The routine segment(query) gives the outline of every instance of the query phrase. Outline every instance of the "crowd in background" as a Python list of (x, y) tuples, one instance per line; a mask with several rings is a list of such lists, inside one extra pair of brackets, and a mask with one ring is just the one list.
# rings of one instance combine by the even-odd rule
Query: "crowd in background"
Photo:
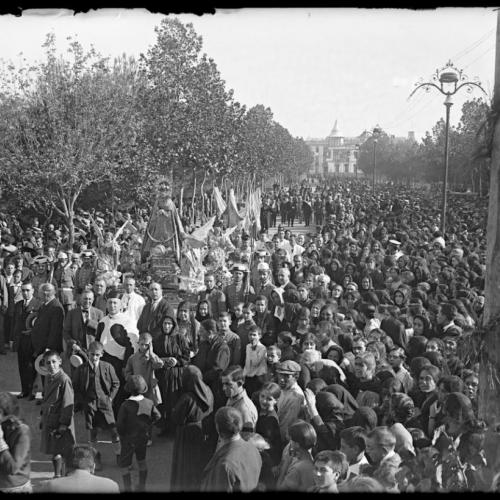
[[(161, 446), (155, 434), (174, 437), (170, 490), (175, 491), (435, 491), (498, 491), (497, 431), (478, 418), (478, 369), (475, 335), (481, 325), (484, 303), (487, 200), (474, 196), (455, 196), (451, 198), (445, 235), (439, 231), (439, 195), (428, 188), (381, 184), (374, 189), (364, 181), (350, 180), (321, 184), (275, 186), (263, 194), (258, 240), (238, 229), (227, 236), (217, 222), (204, 247), (204, 290), (174, 305), (162, 295), (162, 287), (143, 271), (137, 249), (148, 219), (145, 211), (114, 218), (110, 212), (80, 212), (76, 243), (69, 249), (67, 228), (33, 220), (23, 228), (14, 217), (1, 216), (0, 353), (8, 349), (17, 351), (22, 390), (18, 397), (40, 402), (42, 413), (43, 452), (53, 457), (55, 475), (64, 480), (64, 466), (75, 467), (73, 412), (83, 411), (95, 468), (106, 472), (96, 445), (98, 430), (109, 432), (123, 478), (122, 490), (132, 490), (131, 466), (134, 454), (139, 468), (138, 490), (146, 490), (148, 445)], [(0, 489), (28, 487), (30, 462), (22, 452), (15, 454), (16, 436), (27, 435), (12, 399), (0, 397), (3, 435), (0, 439)], [(96, 260), (102, 251), (100, 234), (105, 235), (121, 280), (111, 285), (96, 270)], [(36, 361), (42, 359), (46, 368), (42, 399), (36, 399)]]

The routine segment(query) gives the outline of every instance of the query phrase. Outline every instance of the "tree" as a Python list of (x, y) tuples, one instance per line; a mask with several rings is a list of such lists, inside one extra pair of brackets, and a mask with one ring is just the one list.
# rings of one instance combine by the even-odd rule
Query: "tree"
[(25, 71), (10, 67), (2, 86), (2, 108), (0, 160), (10, 173), (4, 179), (5, 188), (21, 203), (39, 209), (49, 206), (64, 219), (69, 229), (70, 245), (74, 239), (74, 214), (76, 203), (83, 191), (90, 186), (119, 177), (122, 164), (127, 161), (130, 147), (135, 143), (139, 121), (133, 112), (134, 104), (141, 89), (137, 68), (134, 61), (123, 56), (111, 63), (92, 49), (86, 52), (78, 41), (71, 41), (68, 51), (73, 61), (56, 56), (54, 35), (48, 35), (44, 45), (46, 52), (46, 61)]
[(149, 83), (142, 100), (146, 126), (140, 151), (144, 185), (153, 185), (159, 175), (163, 175), (182, 184), (191, 183), (196, 175), (215, 174), (229, 168), (229, 164), (234, 158), (234, 150), (237, 137), (238, 124), (245, 110), (242, 106), (234, 102), (232, 90), (227, 90), (214, 61), (201, 52), (203, 39), (196, 34), (191, 24), (183, 24), (177, 19), (164, 19), (156, 29), (157, 41), (141, 59), (141, 71)]

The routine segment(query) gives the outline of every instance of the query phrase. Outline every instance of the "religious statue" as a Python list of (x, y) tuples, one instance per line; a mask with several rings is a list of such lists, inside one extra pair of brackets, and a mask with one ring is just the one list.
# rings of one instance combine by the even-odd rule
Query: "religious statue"
[(174, 256), (177, 264), (180, 262), (180, 252), (181, 240), (185, 235), (177, 209), (171, 197), (171, 188), (166, 180), (159, 181), (157, 197), (146, 229), (143, 241), (141, 252), (141, 256), (143, 261), (152, 256), (162, 256), (167, 257)]
[(171, 197), (171, 188), (167, 180), (160, 180), (157, 195), (145, 233), (141, 250), (141, 260), (147, 264), (156, 280), (160, 282), (165, 289), (178, 289), (178, 277), (180, 273), (181, 249), (181, 243), (186, 237), (177, 209)]

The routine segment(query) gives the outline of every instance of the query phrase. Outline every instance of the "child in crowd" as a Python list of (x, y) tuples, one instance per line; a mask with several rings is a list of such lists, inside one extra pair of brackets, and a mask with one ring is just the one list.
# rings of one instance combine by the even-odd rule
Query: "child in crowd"
[(244, 323), (243, 310), (245, 303), (243, 302), (239, 302), (235, 305), (232, 316), (231, 329), (232, 331), (237, 332), (239, 326)]
[(267, 347), (267, 359), (266, 357), (267, 365), (266, 375), (265, 378), (266, 382), (277, 382), (277, 375), (276, 370), (281, 359), (281, 349), (275, 345)]
[(406, 358), (404, 351), (401, 347), (395, 347), (389, 351), (387, 359), (390, 365), (396, 376), (396, 378), (400, 380), (403, 386), (405, 393), (409, 393), (413, 388), (413, 379), (411, 375), (404, 365), (404, 362)]
[(278, 416), (277, 415), (277, 403), (282, 391), (276, 383), (270, 382), (264, 385), (259, 392), (259, 414), (256, 426), (256, 432), (262, 436), (269, 444), (270, 448), (262, 453), (263, 461), (261, 476), (261, 481), (264, 485), (266, 490), (274, 489), (275, 485), (275, 479), (272, 472), (272, 468), (279, 465), (282, 451), (282, 446)]
[(267, 347), (268, 347), (276, 343), (277, 336), (276, 327), (273, 315), (268, 311), (268, 300), (266, 296), (262, 295), (258, 295), (255, 299), (255, 310), (256, 312), (254, 318), (255, 323), (262, 329), (262, 337), (261, 342)]
[(65, 476), (66, 465), (69, 461), (72, 448), (75, 442), (74, 413), (74, 392), (70, 377), (61, 369), (62, 361), (61, 356), (56, 351), (48, 350), (43, 354), (43, 361), (48, 373), (45, 379), (41, 409), (41, 452), (52, 456), (55, 477)]
[(245, 364), (243, 372), (245, 377), (245, 388), (250, 396), (261, 388), (264, 381), (267, 370), (267, 352), (266, 348), (261, 342), (261, 329), (256, 325), (249, 328), (248, 337), (249, 342), (246, 347), (246, 351)]
[[(162, 400), (155, 371), (161, 369), (164, 365), (164, 361), (153, 352), (153, 339), (151, 333), (141, 333), (139, 337), (138, 351), (129, 357), (125, 369), (125, 380), (127, 380), (133, 375), (141, 375), (146, 382), (148, 389), (144, 396), (152, 401), (155, 407), (161, 404)], [(149, 434), (148, 447), (152, 445), (152, 427)]]
[(138, 464), (139, 476), (137, 491), (144, 491), (148, 472), (146, 458), (147, 444), (151, 425), (162, 417), (151, 400), (143, 396), (149, 390), (145, 380), (141, 375), (133, 375), (127, 380), (125, 390), (132, 395), (123, 402), (119, 410), (117, 421), (117, 428), (122, 445), (119, 464), (122, 469), (124, 491), (131, 491), (132, 481), (131, 475), (133, 456), (135, 455)]
[[(98, 429), (104, 429), (110, 432), (114, 451), (118, 461), (120, 453), (120, 443), (112, 406), (112, 402), (118, 391), (120, 384), (114, 368), (111, 364), (101, 360), (104, 352), (103, 345), (97, 341), (90, 342), (87, 356), (77, 345), (78, 352), (86, 358), (84, 363), (77, 367), (73, 376), (73, 384), (75, 393), (76, 405), (83, 408), (86, 427), (89, 431), (89, 444), (97, 450), (97, 443)], [(102, 470), (101, 453), (97, 451), (95, 461), (95, 467), (97, 471)]]
[(278, 334), (277, 345), (281, 351), (281, 356), (280, 361), (296, 360), (297, 355), (293, 347), (294, 341), (295, 340), (291, 332), (283, 331)]
[(240, 337), (241, 343), (241, 366), (245, 366), (246, 352), (246, 347), (249, 342), (248, 334), (249, 334), (251, 328), (255, 327), (256, 325), (253, 319), (255, 312), (255, 307), (253, 303), (245, 303), (242, 309), (243, 322), (239, 325), (236, 331), (237, 335)]

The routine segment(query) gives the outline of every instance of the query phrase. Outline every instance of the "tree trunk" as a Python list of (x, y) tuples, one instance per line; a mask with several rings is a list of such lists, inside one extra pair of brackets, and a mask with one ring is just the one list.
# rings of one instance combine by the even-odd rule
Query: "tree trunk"
[(194, 173), (194, 183), (192, 195), (191, 206), (191, 224), (195, 224), (196, 217), (195, 216), (195, 208), (196, 188), (196, 183), (197, 179), (196, 177), (196, 173)]
[[(479, 406), (479, 416), (492, 424), (500, 421), (500, 385), (498, 379), (500, 364), (500, 324), (499, 320), (500, 312), (500, 203), (500, 122), (497, 117), (494, 132), (490, 172), (489, 206), (488, 211), (485, 292), (485, 302), (483, 326), (487, 327), (480, 363)], [(496, 51), (494, 96), (492, 107), (492, 112), (497, 114), (500, 110), (500, 10), (497, 15)], [(493, 320), (494, 326), (488, 327)]]
[(182, 217), (183, 202), (184, 188), (182, 185), (180, 192), (179, 199), (179, 208), (178, 206), (179, 213)]
[(71, 209), (66, 215), (66, 221), (68, 226), (69, 234), (69, 247), (72, 248), (75, 241), (75, 232), (74, 217), (74, 213)]
[(202, 204), (202, 212), (205, 217), (207, 216), (205, 204), (204, 189), (204, 187), (206, 179), (207, 174), (207, 170), (205, 168), (203, 180), (200, 187), (200, 193)]

